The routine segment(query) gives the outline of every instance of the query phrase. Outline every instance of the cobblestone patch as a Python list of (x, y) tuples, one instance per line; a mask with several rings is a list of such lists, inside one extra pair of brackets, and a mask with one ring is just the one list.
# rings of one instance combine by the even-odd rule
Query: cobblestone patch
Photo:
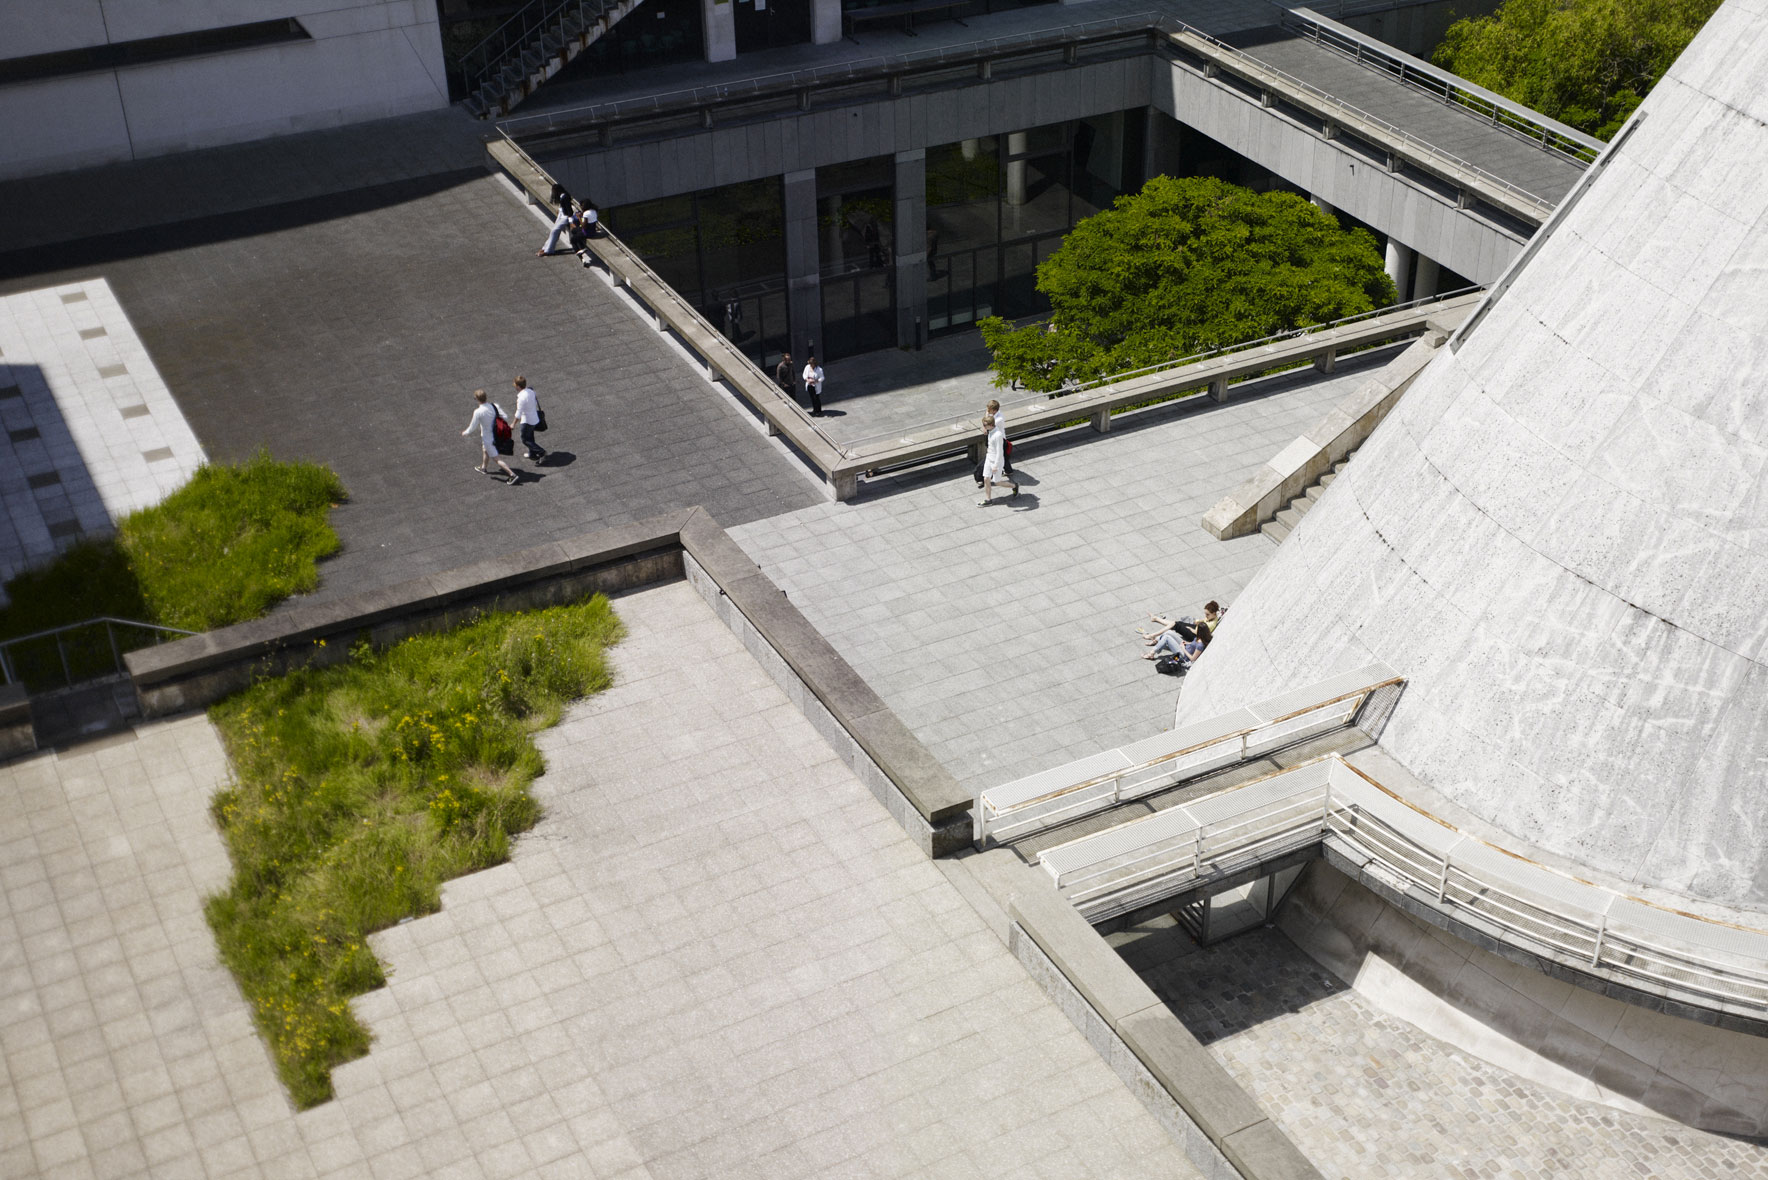
[(1162, 998), (1327, 1176), (1356, 1180), (1424, 1177), (1613, 1180), (1651, 1177), (1655, 1180), (1768, 1176), (1768, 1149), (1706, 1133), (1665, 1120), (1637, 1116), (1556, 1093), (1460, 1051), (1373, 1007), (1273, 929), (1257, 930), (1201, 950), (1171, 927), (1119, 948)]

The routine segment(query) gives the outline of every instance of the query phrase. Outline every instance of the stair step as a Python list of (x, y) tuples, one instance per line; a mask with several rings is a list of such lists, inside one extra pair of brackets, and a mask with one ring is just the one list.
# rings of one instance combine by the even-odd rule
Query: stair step
[(1273, 520), (1264, 523), (1261, 527), (1261, 532), (1277, 543), (1281, 543), (1291, 531), (1291, 526), (1278, 520)]
[(1317, 501), (1324, 492), (1326, 485), (1323, 477), (1322, 481), (1310, 486), (1299, 499), (1311, 503)]
[(1304, 513), (1298, 511), (1292, 506), (1281, 510), (1276, 514), (1275, 521), (1283, 524), (1292, 529), (1299, 523)]
[(468, 96), (462, 104), (473, 118), (482, 120), (486, 118), (489, 112), (487, 104), (477, 94)]
[(1328, 471), (1322, 475), (1315, 486), (1322, 488), (1330, 485), (1337, 477), (1336, 471)]
[(1298, 520), (1309, 512), (1314, 504), (1313, 500), (1303, 496), (1292, 500), (1285, 510), (1293, 512)]

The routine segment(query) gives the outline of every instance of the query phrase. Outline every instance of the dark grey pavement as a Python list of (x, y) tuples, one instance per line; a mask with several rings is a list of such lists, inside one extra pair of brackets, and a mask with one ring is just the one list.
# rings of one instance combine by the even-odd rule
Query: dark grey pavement
[[(320, 459), (339, 472), (353, 499), (333, 515), (345, 549), (323, 567), (322, 595), (369, 588), (553, 539), (700, 503), (728, 526), (811, 505), (821, 497), (805, 470), (778, 450), (599, 279), (570, 256), (535, 258), (545, 230), (502, 184), (480, 172), (416, 181), (154, 230), (156, 252), (134, 255), (130, 237), (80, 244), (83, 264), (73, 270), (0, 279), (0, 291), (28, 289), (101, 274), (108, 279), (189, 422), (214, 460), (238, 459), (262, 445), (279, 457)], [(510, 459), (525, 476), (512, 488), (477, 473), (477, 443), (461, 437), (478, 386), (513, 410), (511, 377), (520, 371), (537, 387), (553, 428), (542, 438), (553, 453), (543, 467)]]

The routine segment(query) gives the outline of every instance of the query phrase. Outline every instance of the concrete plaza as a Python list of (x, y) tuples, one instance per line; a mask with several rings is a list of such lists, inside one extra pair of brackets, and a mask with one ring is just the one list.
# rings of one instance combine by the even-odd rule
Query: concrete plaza
[(517, 841), (509, 864), (447, 884), (441, 911), (373, 937), (391, 983), (355, 1002), (376, 1040), (368, 1056), (334, 1071), (338, 1098), (299, 1115), (291, 1109), (202, 918), (202, 897), (225, 882), (228, 858), (204, 811), (228, 771), (216, 733), (202, 716), (144, 728), (129, 739), (0, 767), (0, 807), (20, 820), (0, 847), (0, 1050), (0, 1176), (718, 1177), (893, 1176), (1195, 1177), (1190, 1164), (936, 865), (929, 863), (692, 589), (680, 581), (617, 600), (629, 636), (614, 652), (615, 687), (573, 709), (539, 740), (549, 768), (535, 786), (547, 817)]

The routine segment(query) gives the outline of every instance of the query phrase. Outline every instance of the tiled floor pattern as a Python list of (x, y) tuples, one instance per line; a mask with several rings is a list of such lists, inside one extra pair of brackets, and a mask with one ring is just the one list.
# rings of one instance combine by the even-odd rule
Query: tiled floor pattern
[(971, 789), (994, 784), (1171, 727), (1178, 681), (1155, 674), (1133, 629), (1152, 612), (1198, 613), (1211, 597), (1228, 604), (1274, 550), (1261, 534), (1221, 543), (1201, 529), (1200, 519), (1220, 498), (1315, 422), (1370, 371), (1359, 367), (1329, 379), (1295, 378), (1263, 396), (1118, 425), (1108, 440), (1024, 442), (1015, 459), (1024, 494), (981, 509), (968, 475), (921, 476), (884, 495), (865, 490), (856, 504), (822, 504), (732, 528), (730, 533), (955, 776)]
[(206, 457), (108, 283), (100, 278), (0, 297), (0, 425), (6, 436), (0, 447), (0, 580), (47, 558), (81, 536), (107, 533), (116, 517), (153, 504), (184, 483)]
[(1768, 1147), (1740, 1142), (1653, 1117), (1634, 1115), (1547, 1089), (1455, 1048), (1378, 1009), (1337, 980), (1275, 930), (1263, 929), (1194, 952), (1182, 934), (1157, 938), (1163, 949), (1125, 955), (1326, 1176), (1348, 1180), (1413, 1180), (1418, 1177), (1613, 1180), (1692, 1180), (1697, 1177), (1760, 1177), (1768, 1174)]
[(871, 1176), (1195, 1177), (1185, 1158), (938, 870), (916, 849), (691, 589), (679, 582), (618, 600), (631, 635), (615, 652), (616, 683), (541, 738), (549, 770), (536, 786), (548, 814), (503, 866), (448, 885), (442, 911), (374, 937), (392, 982), (356, 1003), (378, 1040), (369, 1055), (336, 1071), (337, 1100), (297, 1116), (289, 1108), (202, 922), (199, 899), (224, 879), (226, 859), (202, 806), (225, 772), (216, 736), (202, 717), (144, 729), (138, 741), (0, 767), (0, 804), (13, 834), (0, 845), (0, 1048), (0, 1176), (734, 1177)]

